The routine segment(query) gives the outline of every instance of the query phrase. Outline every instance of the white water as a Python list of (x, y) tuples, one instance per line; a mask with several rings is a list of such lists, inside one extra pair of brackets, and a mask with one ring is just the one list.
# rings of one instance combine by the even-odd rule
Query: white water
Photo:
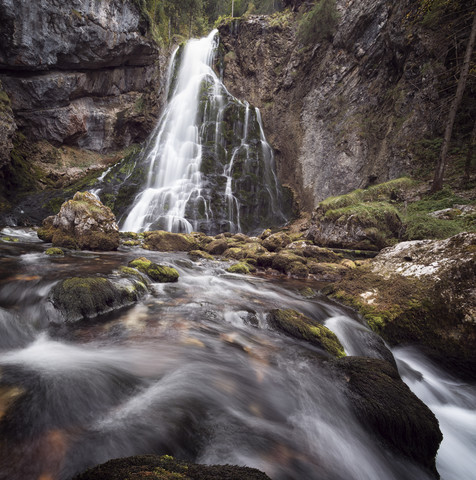
[(443, 441), (438, 452), (436, 464), (442, 480), (474, 480), (476, 476), (476, 387), (459, 380), (442, 371), (414, 348), (398, 348), (393, 351), (403, 380), (418, 397), (431, 409), (438, 419), (443, 436)]
[(259, 111), (234, 97), (229, 93), (212, 68), (217, 43), (216, 30), (207, 37), (197, 40), (190, 40), (183, 49), (178, 49), (174, 54), (169, 72), (170, 99), (142, 157), (138, 163), (147, 169), (147, 179), (121, 226), (124, 231), (143, 231), (157, 229), (179, 232), (203, 231), (207, 233), (251, 231), (278, 224), (282, 224), (287, 220), (280, 207), (280, 193), (275, 173), (274, 156), (272, 149), (266, 140)]
[[(436, 460), (436, 464), (441, 480), (474, 480), (476, 476), (476, 386), (468, 384), (442, 371), (415, 348), (407, 347), (394, 349), (393, 353), (402, 379), (410, 388), (432, 411), (438, 419), (443, 438)], [(337, 315), (326, 320), (325, 324), (337, 335), (347, 354), (352, 355), (362, 355), (362, 335), (364, 331), (370, 332), (367, 328), (353, 321), (344, 315)]]
[(146, 231), (155, 223), (162, 221), (166, 230), (191, 232), (194, 226), (186, 219), (185, 210), (188, 202), (193, 196), (201, 198), (202, 179), (200, 169), (202, 150), (197, 121), (200, 89), (205, 79), (212, 82), (218, 94), (219, 80), (211, 68), (216, 33), (214, 29), (207, 38), (189, 41), (184, 49), (175, 89), (160, 122), (154, 145), (148, 155), (149, 169), (146, 187), (135, 200), (134, 205), (123, 225), (123, 231)]

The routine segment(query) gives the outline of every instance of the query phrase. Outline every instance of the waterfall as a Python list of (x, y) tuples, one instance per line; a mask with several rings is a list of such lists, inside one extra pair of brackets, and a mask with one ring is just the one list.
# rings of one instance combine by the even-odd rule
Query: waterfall
[(258, 110), (232, 96), (217, 76), (212, 67), (218, 43), (216, 29), (205, 38), (191, 40), (174, 53), (169, 71), (169, 99), (156, 129), (149, 140), (148, 145), (138, 162), (147, 172), (141, 189), (121, 224), (121, 230), (138, 232), (155, 229), (161, 229), (176, 232), (202, 231), (206, 233), (253, 231), (263, 227), (285, 223), (286, 217), (280, 206), (280, 189), (276, 178), (273, 152), (264, 135), (260, 114)]

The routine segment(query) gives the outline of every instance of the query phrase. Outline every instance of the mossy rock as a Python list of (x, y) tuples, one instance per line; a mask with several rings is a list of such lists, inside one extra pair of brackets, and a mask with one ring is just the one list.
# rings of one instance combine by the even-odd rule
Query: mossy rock
[(124, 240), (122, 244), (125, 246), (139, 246), (143, 243), (142, 242), (141, 240), (126, 240), (125, 242)]
[(256, 469), (251, 468), (226, 465), (202, 465), (183, 462), (175, 459), (168, 455), (161, 456), (151, 455), (136, 456), (111, 460), (103, 464), (90, 469), (74, 477), (73, 480), (173, 480), (270, 480), (268, 476)]
[(19, 239), (14, 237), (7, 236), (3, 236), (2, 238), (1, 236), (1, 240), (5, 242), (11, 243), (15, 243), (19, 242)]
[(65, 255), (64, 251), (60, 248), (55, 247), (51, 247), (45, 251), (45, 254), (51, 256), (63, 256)]
[(254, 267), (244, 262), (241, 262), (234, 264), (226, 269), (227, 272), (231, 273), (244, 274), (248, 274), (255, 270)]
[(186, 252), (197, 249), (199, 245), (193, 236), (189, 234), (174, 233), (158, 230), (159, 231), (144, 232), (144, 248), (156, 251), (184, 251)]
[(272, 234), (263, 239), (262, 244), (268, 251), (275, 252), (279, 251), (284, 248), (291, 243), (291, 238), (287, 233), (283, 232), (279, 232)]
[(313, 262), (309, 261), (307, 265), (310, 274), (314, 275), (318, 280), (329, 282), (334, 282), (340, 280), (347, 273), (348, 267), (337, 263)]
[(280, 272), (285, 273), (289, 273), (291, 267), (295, 262), (299, 263), (306, 264), (306, 259), (293, 253), (292, 251), (282, 250), (272, 259), (272, 267)]
[(228, 248), (223, 254), (223, 257), (231, 259), (239, 260), (243, 259), (246, 255), (246, 253), (243, 248), (235, 247), (230, 247), (232, 248)]
[(442, 436), (439, 427), (438, 421), (433, 413), (421, 400), (416, 397), (402, 380), (394, 367), (386, 361), (364, 357), (346, 357), (332, 362), (332, 365), (340, 377), (347, 397), (354, 412), (361, 423), (373, 435), (377, 434), (391, 450), (404, 455), (416, 462), (429, 472), (432, 476), (439, 478), (435, 465), (435, 459)]
[(260, 255), (256, 257), (257, 266), (263, 268), (271, 268), (273, 263), (274, 258), (278, 255), (275, 253), (267, 252)]
[(229, 247), (229, 245), (225, 238), (217, 238), (209, 243), (205, 246), (205, 250), (210, 254), (215, 255), (222, 255)]
[(300, 262), (292, 262), (288, 267), (286, 273), (294, 277), (303, 278), (307, 278), (309, 274), (309, 270), (307, 266)]
[(211, 255), (201, 250), (193, 250), (189, 252), (188, 251), (188, 256), (193, 259), (199, 259), (214, 260), (214, 257)]
[(105, 251), (116, 250), (120, 242), (118, 229), (114, 215), (110, 209), (102, 204), (95, 196), (88, 192), (77, 192), (72, 199), (62, 204), (58, 215), (45, 218), (42, 226), (37, 232), (38, 237), (44, 241), (52, 242), (54, 247), (63, 247), (73, 249), (81, 249)]
[(307, 341), (312, 344), (324, 350), (334, 357), (341, 357), (345, 356), (345, 351), (335, 334), (330, 330), (316, 321), (307, 317), (301, 313), (291, 309), (275, 309), (269, 313), (267, 319), (271, 326), (295, 338)]
[(85, 318), (92, 318), (112, 310), (132, 303), (137, 300), (145, 293), (145, 289), (134, 282), (123, 285), (116, 285), (107, 278), (96, 276), (98, 277), (74, 277), (63, 280), (54, 287), (50, 295), (50, 299), (54, 307), (59, 310), (67, 321), (76, 321)]
[(138, 270), (145, 274), (155, 282), (166, 283), (170, 283), (177, 282), (179, 277), (178, 271), (174, 268), (163, 265), (156, 264), (144, 257), (139, 258), (129, 262), (129, 266)]

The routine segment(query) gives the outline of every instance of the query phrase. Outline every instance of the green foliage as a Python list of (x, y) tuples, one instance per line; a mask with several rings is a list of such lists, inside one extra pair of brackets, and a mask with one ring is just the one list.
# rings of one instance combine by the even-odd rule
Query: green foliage
[(305, 44), (310, 44), (332, 38), (337, 25), (338, 15), (335, 0), (319, 0), (310, 11), (303, 16), (300, 22), (298, 33), (300, 40)]

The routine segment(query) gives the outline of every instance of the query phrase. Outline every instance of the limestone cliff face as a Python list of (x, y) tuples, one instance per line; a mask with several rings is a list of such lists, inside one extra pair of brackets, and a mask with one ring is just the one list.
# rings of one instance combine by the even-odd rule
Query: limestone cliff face
[(160, 106), (160, 74), (166, 59), (160, 55), (156, 44), (145, 36), (145, 27), (138, 8), (132, 0), (0, 0), (0, 78), (9, 96), (17, 125), (30, 140), (46, 140), (58, 146), (64, 144), (102, 152), (116, 150), (136, 141), (142, 141), (151, 129)]
[(397, 177), (410, 171), (414, 157), (410, 145), (438, 127), (439, 120), (433, 113), (438, 100), (436, 80), (444, 67), (436, 60), (441, 53), (435, 39), (412, 22), (413, 1), (392, 2), (384, 0), (337, 0), (339, 18), (336, 33), (331, 41), (324, 41), (305, 47), (297, 39), (297, 16), (293, 12), (274, 20), (264, 17), (252, 17), (220, 27), (224, 82), (235, 96), (246, 99), (261, 109), (267, 138), (275, 149), (280, 179), (294, 189), (303, 209), (310, 211), (322, 199)]

